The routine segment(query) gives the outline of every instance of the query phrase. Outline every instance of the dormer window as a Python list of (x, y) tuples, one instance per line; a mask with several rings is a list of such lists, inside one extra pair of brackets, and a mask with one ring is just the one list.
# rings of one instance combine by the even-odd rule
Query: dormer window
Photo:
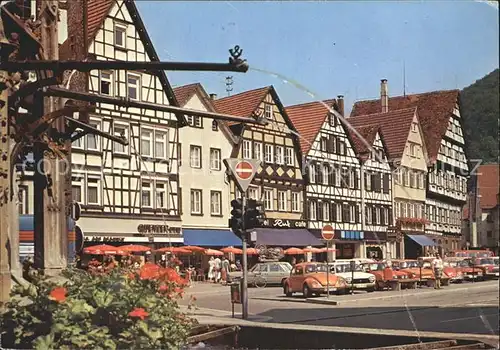
[(329, 124), (330, 126), (335, 127), (336, 125), (336, 118), (334, 114), (332, 113), (333, 114), (329, 114)]
[(126, 33), (127, 29), (126, 26), (119, 24), (115, 24), (114, 31), (114, 42), (115, 46), (122, 48), (126, 48)]

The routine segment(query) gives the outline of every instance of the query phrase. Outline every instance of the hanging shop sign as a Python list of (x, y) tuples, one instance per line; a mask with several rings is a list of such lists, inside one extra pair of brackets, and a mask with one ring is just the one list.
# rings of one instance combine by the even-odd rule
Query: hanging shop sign
[(265, 219), (261, 227), (268, 228), (285, 228), (283, 229), (290, 228), (307, 228), (307, 222), (305, 221), (300, 220), (278, 219)]
[(159, 234), (180, 235), (181, 233), (181, 228), (179, 227), (172, 227), (168, 225), (146, 224), (142, 224), (138, 225), (137, 230), (140, 234)]
[(96, 236), (92, 236), (90, 237), (86, 236), (84, 240), (86, 242), (124, 242), (126, 238), (122, 237), (112, 237)]

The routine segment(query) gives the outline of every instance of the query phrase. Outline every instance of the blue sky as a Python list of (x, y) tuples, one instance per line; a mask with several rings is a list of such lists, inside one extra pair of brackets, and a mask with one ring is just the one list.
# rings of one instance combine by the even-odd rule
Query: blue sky
[(214, 1), (196, 2), (138, 1), (137, 5), (161, 60), (220, 62), (226, 62), (229, 56), (228, 49), (237, 44), (243, 48), (243, 55), (252, 67), (281, 74), (303, 85), (318, 95), (314, 99), (303, 91), (268, 74), (251, 70), (247, 73), (203, 72), (167, 72), (171, 84), (175, 86), (201, 81), (208, 93), (225, 96), (225, 76), (233, 75), (233, 94), (243, 91), (268, 85), (274, 85), (283, 103), (287, 105), (334, 97), (342, 93), (346, 99), (346, 109), (350, 110), (354, 101), (369, 98), (378, 98), (380, 79), (388, 78), (390, 95), (403, 94), (403, 61), (405, 66), (407, 94), (444, 89), (464, 88), (499, 66), (499, 35), (498, 10), (488, 4), (469, 1), (378, 2), (242, 2)]

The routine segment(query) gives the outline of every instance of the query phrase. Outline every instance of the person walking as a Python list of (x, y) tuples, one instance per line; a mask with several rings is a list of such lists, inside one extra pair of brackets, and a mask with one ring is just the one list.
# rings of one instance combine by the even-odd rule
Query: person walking
[(212, 281), (215, 277), (214, 273), (215, 265), (215, 261), (213, 255), (209, 260), (209, 265), (208, 276), (207, 276), (209, 281)]
[(215, 269), (214, 267), (215, 275), (215, 283), (217, 283), (220, 281), (221, 277), (221, 272), (222, 262), (220, 258), (218, 257), (214, 259), (215, 265)]
[(226, 283), (228, 282), (230, 267), (230, 263), (227, 257), (224, 257), (222, 261), (222, 283)]
[(443, 269), (443, 262), (439, 254), (436, 254), (436, 258), (433, 261), (433, 266), (435, 277), (435, 284), (434, 288), (437, 289), (441, 289), (441, 281)]

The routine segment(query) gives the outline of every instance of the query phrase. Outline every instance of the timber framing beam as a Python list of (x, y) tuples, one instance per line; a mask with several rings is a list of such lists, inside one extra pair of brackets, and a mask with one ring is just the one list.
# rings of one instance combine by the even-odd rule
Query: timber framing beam
[(213, 112), (196, 110), (168, 105), (160, 105), (147, 102), (140, 102), (131, 100), (127, 98), (121, 98), (109, 97), (90, 93), (76, 92), (61, 88), (54, 88), (53, 87), (45, 89), (44, 94), (47, 96), (52, 96), (97, 103), (105, 103), (115, 105), (122, 107), (146, 109), (172, 113), (179, 113), (192, 116), (205, 117), (218, 120), (231, 121), (241, 123), (247, 123), (265, 125), (268, 123), (266, 119), (262, 117), (258, 117), (257, 119), (251, 118), (240, 117)]

